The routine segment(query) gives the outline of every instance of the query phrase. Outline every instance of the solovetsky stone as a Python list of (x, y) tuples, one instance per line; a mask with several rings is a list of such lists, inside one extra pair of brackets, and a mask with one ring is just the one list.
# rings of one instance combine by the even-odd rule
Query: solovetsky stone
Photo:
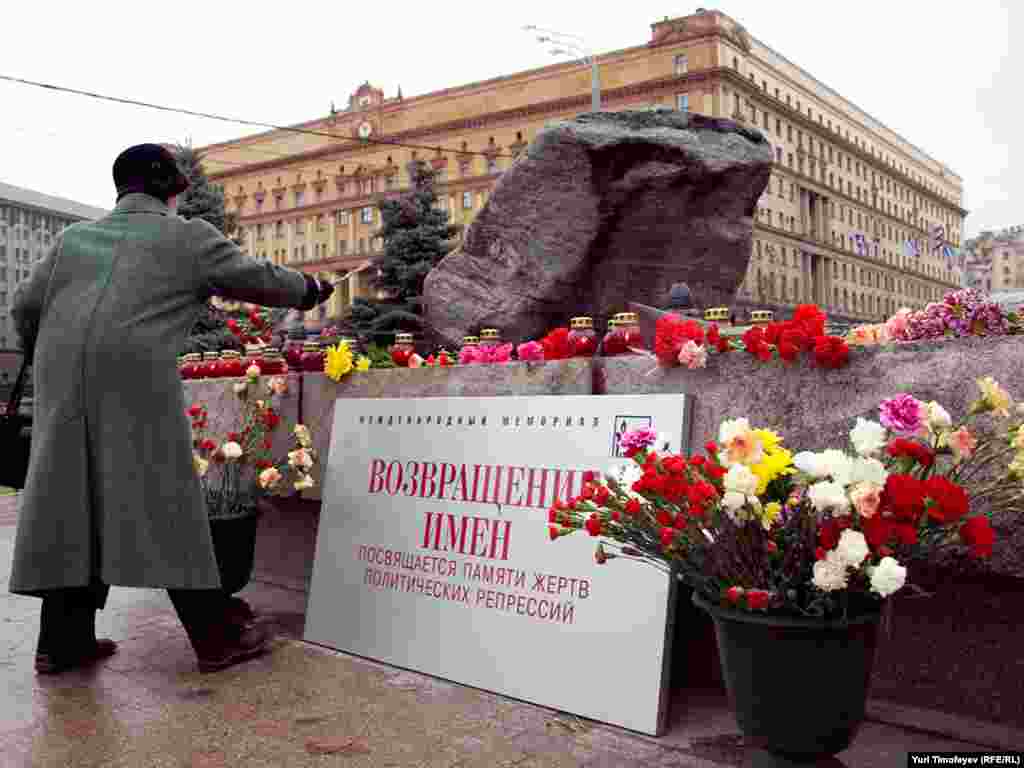
[(728, 121), (670, 110), (586, 114), (547, 126), (497, 183), (488, 202), (467, 231), (463, 246), (443, 260), (427, 277), (424, 292), (427, 323), (444, 343), (458, 344), (465, 333), (490, 325), (504, 329), (508, 340), (535, 339), (573, 314), (592, 314), (599, 323), (634, 300), (657, 306), (675, 283), (688, 283), (696, 306), (731, 304), (749, 262), (755, 205), (770, 178), (771, 147), (760, 133)]

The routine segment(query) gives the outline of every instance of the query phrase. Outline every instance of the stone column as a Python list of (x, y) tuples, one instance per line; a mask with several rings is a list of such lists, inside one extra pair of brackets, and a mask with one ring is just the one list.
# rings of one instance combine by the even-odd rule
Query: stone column
[(801, 231), (804, 237), (810, 236), (810, 228), (809, 192), (802, 187), (798, 187), (800, 211)]

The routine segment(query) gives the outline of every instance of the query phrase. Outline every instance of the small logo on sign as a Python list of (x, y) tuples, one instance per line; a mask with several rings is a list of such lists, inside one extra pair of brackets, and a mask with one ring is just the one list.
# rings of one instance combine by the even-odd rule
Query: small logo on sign
[(653, 420), (651, 416), (616, 416), (614, 420), (614, 430), (612, 435), (611, 456), (618, 458), (625, 457), (620, 447), (620, 440), (622, 435), (628, 432), (640, 429), (651, 429)]

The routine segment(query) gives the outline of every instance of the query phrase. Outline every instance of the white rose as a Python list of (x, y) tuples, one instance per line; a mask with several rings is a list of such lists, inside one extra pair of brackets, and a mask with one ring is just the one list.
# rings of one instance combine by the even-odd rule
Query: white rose
[(227, 460), (234, 460), (240, 458), (243, 453), (243, 449), (239, 443), (232, 441), (227, 441), (221, 447), (221, 451)]
[(828, 553), (825, 559), (815, 562), (813, 569), (812, 583), (819, 589), (826, 592), (847, 588), (847, 571), (846, 564), (839, 559), (834, 551)]
[(270, 467), (259, 473), (258, 480), (260, 486), (265, 489), (272, 488), (276, 486), (282, 477), (281, 473), (274, 467)]
[(931, 401), (925, 405), (927, 425), (934, 432), (938, 432), (951, 429), (952, 425), (952, 420), (950, 414), (940, 405), (936, 401)]
[(906, 568), (899, 565), (893, 557), (884, 557), (875, 568), (870, 569), (871, 590), (884, 598), (889, 596), (903, 587), (906, 580)]
[(315, 485), (311, 476), (307, 474), (302, 474), (294, 483), (294, 488), (299, 491), (311, 488)]
[(293, 429), (293, 433), (296, 437), (303, 448), (309, 448), (312, 444), (311, 436), (308, 427), (298, 423)]
[(886, 429), (879, 423), (861, 418), (857, 418), (856, 424), (850, 433), (850, 438), (856, 452), (862, 456), (870, 456), (876, 454), (886, 445)]
[(849, 514), (850, 504), (842, 484), (832, 481), (822, 481), (810, 486), (807, 492), (808, 497), (816, 511), (820, 512), (830, 509), (837, 514)]
[(736, 464), (730, 467), (723, 480), (724, 486), (726, 490), (734, 491), (747, 495), (754, 495), (758, 487), (759, 479), (746, 465)]
[(868, 483), (880, 486), (884, 486), (889, 474), (880, 460), (873, 458), (858, 458), (853, 460), (852, 477), (852, 483)]
[(861, 565), (870, 552), (864, 535), (858, 531), (847, 529), (841, 532), (839, 541), (835, 551), (839, 560), (850, 567), (857, 568)]

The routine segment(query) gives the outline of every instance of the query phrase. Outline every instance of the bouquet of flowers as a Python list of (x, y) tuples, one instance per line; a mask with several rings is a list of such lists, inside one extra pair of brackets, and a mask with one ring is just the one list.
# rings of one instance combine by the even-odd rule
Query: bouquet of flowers
[(234, 393), (243, 400), (238, 430), (229, 432), (221, 438), (216, 438), (208, 432), (208, 409), (202, 403), (195, 403), (186, 411), (192, 421), (194, 466), (201, 480), (211, 517), (229, 517), (245, 513), (262, 496), (281, 494), (292, 488), (299, 491), (312, 487), (314, 482), (309, 474), (316, 460), (310, 433), (306, 426), (298, 424), (293, 427), (294, 448), (284, 456), (271, 456), (273, 434), (280, 424), (280, 399), (290, 394), (286, 377), (274, 377), (265, 381), (266, 393), (261, 397), (261, 380), (257, 366), (251, 366), (244, 381), (232, 383)]
[[(665, 569), (693, 587), (704, 600), (750, 611), (769, 611), (780, 615), (848, 618), (880, 609), (882, 601), (906, 585), (907, 563), (944, 547), (965, 546), (972, 557), (987, 557), (993, 550), (992, 514), (1024, 508), (1024, 407), (1014, 407), (1009, 396), (991, 377), (978, 381), (981, 395), (957, 423), (941, 405), (903, 394), (881, 402), (879, 421), (858, 419), (849, 436), (853, 451), (791, 452), (777, 433), (753, 427), (746, 418), (725, 421), (703, 454), (689, 457), (654, 451), (657, 436), (648, 429), (625, 433), (619, 443), (634, 463), (601, 477), (589, 476), (579, 497), (557, 503), (548, 511), (552, 540), (582, 529), (601, 539), (595, 555), (600, 565), (617, 556), (638, 559)], [(973, 423), (981, 414), (989, 414), (997, 429), (983, 434)]]

